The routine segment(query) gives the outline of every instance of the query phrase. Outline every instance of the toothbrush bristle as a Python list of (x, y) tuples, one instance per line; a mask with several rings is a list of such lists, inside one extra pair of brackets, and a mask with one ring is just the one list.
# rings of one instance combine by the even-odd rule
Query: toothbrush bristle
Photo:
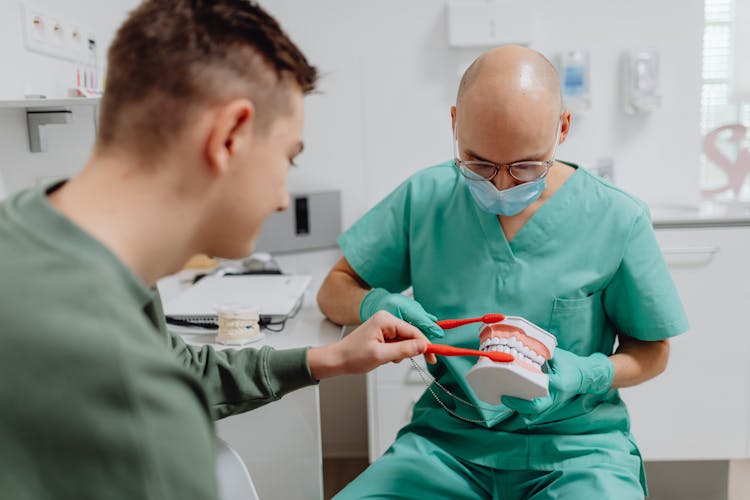
[(502, 314), (487, 314), (482, 317), (482, 322), (486, 324), (490, 324), (500, 322), (504, 320), (505, 316)]

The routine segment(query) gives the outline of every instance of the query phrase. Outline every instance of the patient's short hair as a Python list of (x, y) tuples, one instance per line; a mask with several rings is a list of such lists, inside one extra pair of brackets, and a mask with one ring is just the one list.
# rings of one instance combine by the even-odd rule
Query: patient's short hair
[(109, 51), (105, 93), (101, 103), (97, 148), (124, 147), (146, 155), (158, 154), (184, 128), (193, 111), (236, 98), (249, 98), (254, 104), (256, 113), (254, 122), (256, 129), (264, 129), (281, 113), (291, 109), (289, 89), (296, 87), (306, 94), (314, 90), (318, 75), (315, 67), (310, 65), (300, 50), (283, 31), (277, 21), (251, 0), (146, 0), (132, 12), (118, 31)]

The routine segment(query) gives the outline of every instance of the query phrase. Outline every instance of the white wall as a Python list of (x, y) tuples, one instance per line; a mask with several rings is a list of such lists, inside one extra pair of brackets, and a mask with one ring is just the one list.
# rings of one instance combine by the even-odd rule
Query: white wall
[[(262, 0), (322, 72), (321, 93), (307, 98), (306, 151), (300, 159), (301, 167), (290, 174), (291, 190), (342, 189), (345, 227), (353, 222), (408, 175), (428, 165), (450, 158), (449, 110), (461, 72), (483, 49), (453, 49), (448, 47), (445, 2), (433, 0), (315, 0)], [(584, 48), (591, 50), (593, 108), (585, 116), (575, 117), (573, 132), (558, 154), (561, 158), (586, 164), (606, 155), (615, 159), (617, 184), (653, 203), (690, 203), (698, 201), (699, 117), (702, 26), (702, 0), (603, 2), (595, 0), (541, 1), (543, 15), (534, 47), (551, 57), (567, 49)], [(10, 192), (41, 178), (71, 174), (84, 162), (93, 140), (93, 122), (87, 109), (75, 110), (74, 126), (50, 127), (50, 153), (28, 154), (22, 111), (0, 110), (0, 151), (4, 151), (0, 171)], [(24, 51), (17, 0), (0, 0), (0, 61), (13, 71), (0, 81), (0, 99), (18, 98), (29, 91), (54, 97), (62, 96), (75, 79), (75, 64)], [(619, 110), (619, 60), (624, 49), (657, 48), (662, 56), (663, 108), (647, 116), (628, 116)], [(48, 7), (93, 29), (99, 41), (99, 53), (102, 58), (117, 26), (137, 1), (35, 0), (35, 4)]]
[[(92, 108), (81, 106), (72, 107), (73, 114), (72, 123), (68, 125), (47, 127), (49, 146), (47, 153), (29, 153), (24, 109), (0, 109), (0, 172), (7, 191), (11, 192), (47, 179), (71, 175), (83, 165), (93, 144), (94, 136), (94, 118)], [(0, 0), (0, 61), (4, 69), (0, 84), (0, 100), (18, 100), (28, 93), (45, 95), (49, 98), (67, 97), (67, 89), (75, 86), (76, 64), (25, 50), (23, 43), (20, 2), (16, 0)], [(34, 0), (33, 4), (63, 17), (78, 22), (83, 29), (88, 29), (96, 36), (101, 67), (103, 67), (106, 51), (118, 26), (124, 19), (128, 11), (138, 4), (137, 0), (109, 0), (105, 2), (92, 0)]]
[(309, 191), (329, 189), (338, 189), (342, 191), (343, 223), (346, 228), (369, 207), (365, 194), (365, 161), (367, 157), (364, 114), (366, 99), (364, 92), (362, 47), (368, 44), (367, 32), (358, 28), (365, 23), (364, 2), (340, 0), (301, 1), (297, 0), (260, 0), (261, 4), (277, 17), (291, 37), (302, 49), (310, 61), (318, 67), (323, 76), (317, 93), (308, 97), (306, 109), (305, 150), (296, 163), (301, 166), (291, 171), (289, 181), (291, 191)]
[[(326, 94), (309, 99), (307, 136), (308, 150), (302, 159), (303, 169), (293, 174), (293, 187), (321, 186), (344, 189), (344, 222), (347, 226), (415, 170), (451, 158), (449, 107), (453, 102), (461, 71), (484, 49), (454, 49), (448, 47), (445, 2), (433, 0), (323, 0), (312, 2), (293, 0), (262, 0), (325, 75), (322, 84)], [(534, 47), (550, 57), (569, 49), (587, 48), (591, 54), (593, 108), (585, 116), (575, 116), (573, 132), (557, 156), (587, 165), (601, 157), (614, 158), (617, 184), (652, 203), (694, 203), (698, 202), (700, 95), (703, 2), (699, 0), (604, 2), (597, 0), (541, 1), (543, 15)], [(623, 51), (643, 48), (657, 48), (662, 58), (663, 107), (648, 116), (629, 116), (620, 110), (619, 65)]]
[[(605, 2), (593, 0), (572, 0), (567, 2), (546, 2), (548, 16), (545, 24), (552, 34), (538, 46), (545, 54), (560, 49), (586, 47), (591, 49), (593, 77), (592, 95), (594, 102), (591, 113), (577, 120), (568, 143), (560, 150), (559, 157), (587, 161), (600, 156), (612, 156), (615, 161), (615, 173), (618, 185), (652, 203), (695, 203), (699, 202), (700, 109), (703, 24), (703, 0), (663, 0), (656, 2), (637, 0), (626, 2)], [(620, 110), (618, 70), (622, 50), (654, 47), (661, 55), (662, 108), (650, 115), (630, 116)]]

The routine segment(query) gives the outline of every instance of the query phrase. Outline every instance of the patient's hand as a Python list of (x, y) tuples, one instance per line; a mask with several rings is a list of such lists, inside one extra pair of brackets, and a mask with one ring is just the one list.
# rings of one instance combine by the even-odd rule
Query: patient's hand
[[(412, 357), (426, 352), (429, 341), (418, 328), (384, 311), (379, 311), (359, 327), (343, 339), (333, 344), (308, 349), (308, 363), (313, 377), (317, 380), (343, 374), (365, 373), (383, 364), (390, 362), (398, 362), (408, 357)], [(435, 355), (428, 354), (424, 356), (428, 363), (436, 363)]]

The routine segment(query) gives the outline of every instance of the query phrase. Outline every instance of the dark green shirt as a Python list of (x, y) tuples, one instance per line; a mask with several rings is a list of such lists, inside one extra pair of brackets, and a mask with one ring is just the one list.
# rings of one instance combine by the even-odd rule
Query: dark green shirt
[(316, 383), (309, 372), (305, 349), (278, 351), (269, 348), (216, 351), (210, 348), (194, 349), (166, 330), (158, 292), (149, 288), (106, 248), (49, 205), (43, 188), (22, 192), (0, 205), (0, 474), (0, 498), (17, 499), (61, 498), (80, 499), (211, 499), (217, 496), (214, 462), (214, 419), (253, 409), (298, 388)]

